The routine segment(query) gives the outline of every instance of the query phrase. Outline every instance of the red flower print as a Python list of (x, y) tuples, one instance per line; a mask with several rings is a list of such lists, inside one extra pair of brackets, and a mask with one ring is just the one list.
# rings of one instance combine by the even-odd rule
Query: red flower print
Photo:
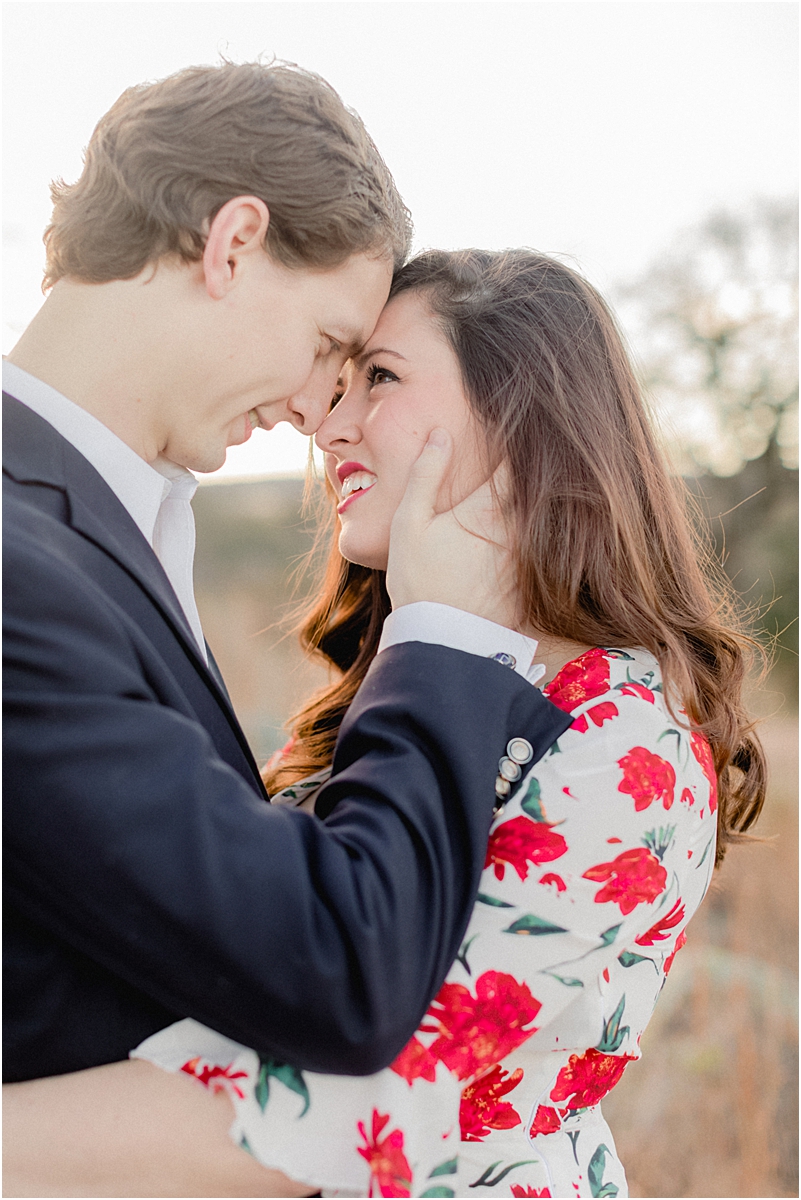
[(551, 1197), (551, 1192), (547, 1187), (542, 1189), (536, 1189), (528, 1185), (524, 1189), (522, 1185), (512, 1184), (511, 1189), (512, 1196), (517, 1197)]
[(693, 805), (695, 801), (695, 796), (691, 789), (685, 787), (682, 791), (680, 798), (680, 802), (688, 804), (688, 807)]
[(654, 800), (662, 800), (665, 810), (672, 806), (674, 798), (675, 772), (673, 768), (667, 761), (652, 753), (644, 747), (634, 747), (630, 752), (618, 761), (618, 765), (623, 771), (623, 779), (617, 788), (620, 792), (632, 794), (637, 812), (647, 809)]
[(679, 898), (669, 912), (644, 933), (635, 938), (635, 942), (642, 946), (649, 946), (658, 941), (666, 940), (670, 935), (669, 931), (683, 920), (685, 915), (685, 910), (680, 898)]
[(507, 1078), (508, 1072), (497, 1064), (493, 1069), (466, 1087), (462, 1092), (459, 1117), (462, 1141), (481, 1141), (493, 1129), (509, 1129), (521, 1124), (521, 1118), (510, 1102), (501, 1100), (502, 1096), (513, 1090), (523, 1077), (523, 1070), (519, 1067)]
[(571, 1055), (567, 1065), (560, 1071), (549, 1097), (556, 1102), (567, 1101), (568, 1110), (595, 1106), (620, 1080), (628, 1062), (637, 1060), (635, 1055), (607, 1055), (591, 1047), (581, 1056)]
[(546, 885), (555, 884), (559, 893), (566, 890), (567, 886), (562, 877), (557, 874), (548, 872), (540, 878), (539, 883)]
[[(379, 1136), (389, 1121), (389, 1115), (382, 1115), (373, 1108), (371, 1138), (367, 1135), (363, 1121), (358, 1122), (358, 1129), (365, 1142), (365, 1147), (357, 1147), (359, 1153), (369, 1164), (371, 1173), (369, 1196), (396, 1197), (407, 1197), (411, 1195), (412, 1170), (403, 1152), (404, 1136), (401, 1130), (396, 1129), (379, 1141)], [(378, 1186), (378, 1192), (374, 1192), (374, 1186)]]
[(686, 933), (683, 929), (679, 934), (673, 951), (665, 961), (663, 970), (666, 976), (668, 975), (673, 964), (673, 961), (677, 953), (686, 943)]
[(547, 1106), (539, 1105), (529, 1132), (530, 1136), (545, 1135), (558, 1131), (561, 1127), (561, 1119), (560, 1115), (555, 1108)]
[(715, 813), (717, 806), (717, 777), (712, 752), (707, 739), (697, 732), (692, 732), (690, 736), (692, 751), (710, 785), (709, 804), (710, 812)]
[(234, 1063), (229, 1063), (225, 1068), (205, 1062), (199, 1055), (183, 1064), (179, 1070), (192, 1076), (215, 1093), (226, 1090), (226, 1083), (230, 1083), (230, 1088), (240, 1099), (244, 1099), (244, 1092), (233, 1080), (247, 1077), (247, 1072), (243, 1070), (236, 1072), (230, 1071)]
[(495, 877), (501, 881), (504, 877), (506, 864), (511, 865), (522, 881), (528, 877), (529, 862), (537, 865), (554, 860), (566, 853), (568, 847), (563, 836), (554, 832), (548, 824), (534, 821), (525, 816), (518, 816), (502, 824), (492, 833), (488, 844), (485, 869), (494, 863)]
[(609, 662), (603, 648), (594, 648), (566, 665), (562, 669), (544, 690), (544, 694), (560, 709), (568, 712), (587, 700), (603, 694), (609, 690), (610, 674)]
[(417, 1038), (413, 1036), (391, 1065), (391, 1069), (406, 1080), (411, 1086), (414, 1079), (421, 1077), (431, 1082), (435, 1082), (435, 1076), (437, 1060), (430, 1052)]
[(646, 848), (638, 847), (623, 852), (610, 862), (599, 864), (584, 872), (583, 877), (594, 881), (605, 882), (606, 886), (596, 892), (595, 903), (613, 902), (618, 904), (623, 915), (627, 915), (640, 903), (652, 903), (665, 887), (668, 873), (656, 857)]
[(605, 702), (594, 706), (575, 720), (570, 727), (580, 732), (586, 732), (588, 728), (587, 716), (589, 717), (595, 725), (599, 727), (603, 725), (604, 721), (609, 720), (619, 715), (619, 712), (616, 705), (611, 702)]
[(654, 703), (654, 695), (652, 691), (640, 683), (629, 681), (620, 687), (621, 694), (628, 696), (638, 696), (643, 699), (652, 704)]
[(521, 1044), (537, 1030), (534, 1026), (526, 1027), (536, 1016), (542, 1004), (533, 997), (526, 983), (518, 983), (511, 975), (488, 970), (477, 979), (475, 997), (461, 984), (445, 983), (427, 1012), (438, 1023), (434, 1026), (421, 1026), (422, 1031), (439, 1033), (429, 1052), (441, 1061), (460, 1079), (465, 1079), (498, 1062)]

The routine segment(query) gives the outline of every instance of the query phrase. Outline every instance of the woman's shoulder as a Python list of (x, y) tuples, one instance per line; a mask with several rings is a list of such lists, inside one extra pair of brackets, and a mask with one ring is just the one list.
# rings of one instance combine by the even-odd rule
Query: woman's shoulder
[[(597, 769), (606, 764), (619, 767), (623, 757), (631, 752), (663, 758), (673, 742), (674, 754), (689, 748), (693, 735), (686, 713), (675, 700), (670, 705), (665, 695), (662, 674), (657, 659), (645, 649), (597, 647), (585, 652), (564, 666), (544, 690), (544, 694), (559, 708), (574, 715), (573, 723), (555, 745), (561, 753), (561, 769)], [(678, 759), (686, 759), (685, 753), (678, 753)]]
[[(666, 709), (662, 675), (658, 661), (652, 654), (641, 648), (625, 648), (594, 647), (565, 664), (543, 691), (549, 700), (563, 711), (578, 714), (593, 713), (596, 707), (604, 702), (608, 704), (624, 697), (637, 699), (662, 711)], [(674, 716), (681, 721), (687, 715), (679, 707)], [(600, 718), (601, 713), (596, 713), (594, 718)]]
[(645, 802), (645, 796), (661, 796), (667, 809), (676, 794), (692, 806), (698, 796), (698, 811), (716, 812), (717, 784), (712, 752), (705, 737), (693, 728), (684, 709), (675, 701), (670, 705), (666, 699), (660, 667), (655, 657), (644, 649), (596, 647), (567, 663), (543, 692), (559, 708), (574, 715), (574, 721), (538, 767), (540, 774), (570, 775), (577, 773), (583, 776), (607, 770), (622, 776), (617, 789), (636, 796), (638, 810)]

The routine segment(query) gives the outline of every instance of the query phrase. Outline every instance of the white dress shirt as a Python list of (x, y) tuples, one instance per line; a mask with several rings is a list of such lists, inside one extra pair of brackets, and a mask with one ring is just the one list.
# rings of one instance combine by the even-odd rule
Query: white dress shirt
[[(193, 587), (193, 565), (195, 546), (195, 525), (191, 502), (198, 483), (192, 472), (160, 456), (151, 466), (99, 420), (53, 388), (13, 364), (3, 360), (3, 388), (49, 423), (94, 466), (136, 523), (157, 556), (175, 592), (206, 662), (207, 654)], [(534, 685), (545, 673), (545, 666), (533, 662), (538, 642), (505, 627), (453, 607), (423, 601), (394, 610), (386, 620), (378, 651), (409, 640), (437, 644), (486, 657), (505, 656), (516, 671)]]
[(534, 663), (537, 641), (486, 619), (453, 607), (431, 602), (417, 602), (392, 611), (385, 621), (379, 645), (379, 653), (392, 645), (407, 641), (418, 641), (442, 645), (486, 657), (495, 658), (504, 655), (512, 659), (508, 664), (531, 683), (536, 684), (546, 673), (546, 665)]

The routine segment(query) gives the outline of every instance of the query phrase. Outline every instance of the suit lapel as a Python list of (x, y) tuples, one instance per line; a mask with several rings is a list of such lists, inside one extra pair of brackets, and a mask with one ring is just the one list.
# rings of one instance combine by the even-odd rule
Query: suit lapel
[(58, 488), (66, 494), (69, 506), (69, 524), (79, 534), (93, 543), (129, 574), (146, 593), (223, 710), (258, 784), (262, 788), (257, 766), (234, 712), (219, 670), (210, 654), (208, 667), (203, 660), (182, 608), (157, 557), (129, 513), (92, 465), (44, 419), (8, 394), (3, 393), (4, 470), (19, 482), (41, 484)]
[(228, 701), (229, 705), (231, 704), (230, 697), (222, 675), (210, 648), (207, 642), (205, 643), (208, 659), (208, 668), (214, 679), (219, 689), (224, 695)]
[[(144, 587), (182, 644), (185, 651), (199, 668), (206, 670), (182, 608), (159, 561), (136, 524), (111, 490), (88, 462), (75, 452), (78, 462), (71, 456), (65, 456), (65, 488), (69, 501), (71, 527), (101, 548)], [(96, 480), (89, 477), (90, 471)]]

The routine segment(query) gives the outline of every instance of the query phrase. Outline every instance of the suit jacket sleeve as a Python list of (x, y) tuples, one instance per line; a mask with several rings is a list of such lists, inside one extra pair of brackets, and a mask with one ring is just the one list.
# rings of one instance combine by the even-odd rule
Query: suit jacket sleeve
[[(12, 529), (6, 538), (5, 699), (5, 884), (7, 898), (23, 917), (103, 972), (119, 978), (171, 1013), (194, 1017), (234, 1039), (310, 1070), (368, 1074), (389, 1063), (412, 1033), (458, 951), (483, 866), (498, 760), (511, 736), (528, 736), (539, 758), (570, 721), (536, 690), (506, 667), (461, 652), (417, 643), (394, 647), (377, 658), (342, 727), (332, 779), (317, 802), (327, 819), (268, 804), (218, 754), (204, 726), (164, 702), (167, 684), (129, 616), (67, 558)], [(96, 1062), (124, 1056), (131, 1044), (115, 1046), (113, 1038), (102, 1040)]]

